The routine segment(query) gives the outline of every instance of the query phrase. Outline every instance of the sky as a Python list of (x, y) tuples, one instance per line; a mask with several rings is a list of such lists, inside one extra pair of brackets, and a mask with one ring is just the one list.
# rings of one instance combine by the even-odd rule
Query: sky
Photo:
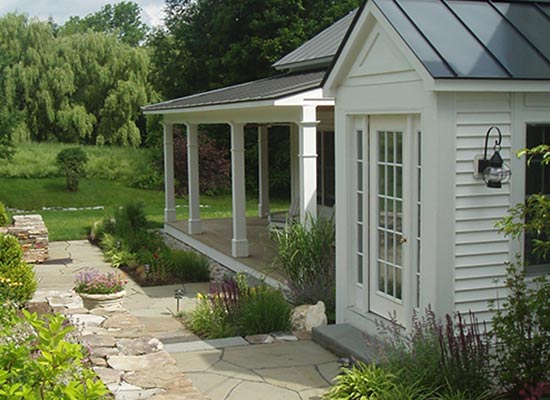
[[(103, 6), (109, 3), (113, 4), (121, 2), (116, 0), (0, 0), (0, 16), (10, 12), (25, 13), (32, 17), (37, 17), (42, 20), (46, 20), (51, 16), (57, 24), (62, 24), (71, 16), (76, 16), (83, 17), (89, 14), (97, 11)], [(157, 26), (162, 24), (164, 0), (131, 0), (139, 5), (142, 10), (142, 21), (151, 26)]]

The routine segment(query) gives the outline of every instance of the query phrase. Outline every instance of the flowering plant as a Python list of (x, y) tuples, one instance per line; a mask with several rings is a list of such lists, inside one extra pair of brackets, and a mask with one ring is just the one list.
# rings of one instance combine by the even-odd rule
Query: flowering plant
[(128, 281), (123, 279), (120, 274), (114, 272), (102, 273), (94, 269), (90, 269), (80, 273), (76, 276), (74, 289), (77, 293), (94, 294), (110, 294), (119, 292), (123, 290)]

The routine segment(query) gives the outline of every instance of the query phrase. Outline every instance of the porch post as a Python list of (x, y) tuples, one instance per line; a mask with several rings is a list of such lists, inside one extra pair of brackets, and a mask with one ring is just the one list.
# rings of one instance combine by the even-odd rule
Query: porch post
[(246, 206), (245, 183), (245, 169), (244, 146), (244, 123), (229, 123), (231, 130), (231, 155), (232, 177), (232, 212), (233, 224), (232, 257), (247, 257), (249, 253), (246, 229)]
[(299, 161), (298, 126), (295, 124), (290, 124), (289, 134), (290, 148), (290, 163), (291, 185), (291, 196), (290, 201), (292, 202), (299, 197)]
[(260, 218), (264, 218), (268, 216), (270, 207), (269, 202), (268, 165), (268, 129), (267, 125), (258, 125), (258, 162), (259, 180), (259, 196), (258, 213)]
[(164, 130), (163, 135), (164, 159), (165, 191), (165, 202), (164, 219), (165, 223), (176, 222), (175, 196), (174, 191), (174, 154), (173, 131), (173, 124), (169, 123), (163, 123)]
[(305, 223), (307, 214), (309, 214), (313, 219), (317, 219), (317, 153), (316, 138), (317, 134), (316, 129), (318, 122), (316, 119), (316, 107), (311, 105), (304, 105), (302, 108), (302, 119), (300, 123), (299, 141), (300, 161), (300, 220), (302, 224)]
[(187, 148), (188, 170), (188, 194), (189, 208), (188, 231), (190, 235), (202, 233), (202, 226), (200, 216), (199, 171), (198, 140), (198, 125), (186, 123), (187, 131)]

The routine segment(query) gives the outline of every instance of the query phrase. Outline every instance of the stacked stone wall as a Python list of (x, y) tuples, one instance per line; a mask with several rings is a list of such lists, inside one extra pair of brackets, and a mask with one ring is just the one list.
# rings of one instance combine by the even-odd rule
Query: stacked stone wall
[(48, 236), (48, 231), (42, 219), (41, 215), (20, 215), (13, 217), (13, 224), (9, 226), (0, 228), (0, 233), (13, 235), (17, 238), (22, 248), (24, 261), (31, 263), (41, 263), (49, 259), (48, 249), (49, 245)]

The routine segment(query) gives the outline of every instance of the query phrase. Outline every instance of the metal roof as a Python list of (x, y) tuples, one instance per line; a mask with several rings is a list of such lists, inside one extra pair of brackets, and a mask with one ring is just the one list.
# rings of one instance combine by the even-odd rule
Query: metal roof
[(373, 0), (389, 22), (434, 78), (534, 79), (550, 79), (550, 3), (542, 1), (439, 0)]
[(141, 109), (146, 112), (179, 109), (184, 109), (196, 107), (226, 104), (255, 101), (276, 99), (320, 87), (320, 84), (325, 73), (325, 70), (295, 74), (286, 74), (214, 90), (159, 103), (145, 106)]
[(273, 67), (279, 70), (286, 69), (292, 69), (324, 66), (328, 67), (337, 51), (355, 15), (356, 9), (327, 28), (302, 45), (273, 64)]

